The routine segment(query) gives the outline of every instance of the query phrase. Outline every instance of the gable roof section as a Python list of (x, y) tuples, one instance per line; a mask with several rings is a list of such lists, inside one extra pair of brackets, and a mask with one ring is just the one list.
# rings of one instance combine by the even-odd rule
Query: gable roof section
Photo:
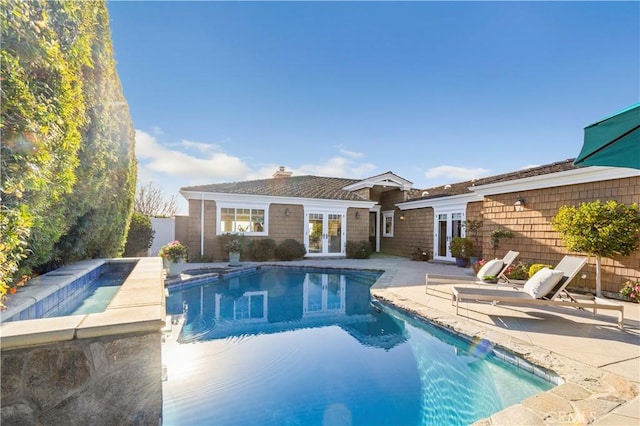
[(397, 175), (390, 171), (364, 179), (356, 181), (355, 183), (345, 186), (345, 190), (353, 191), (365, 188), (372, 188), (375, 186), (379, 186), (394, 187), (404, 191), (412, 188), (413, 183)]
[(306, 176), (294, 176), (283, 178), (275, 178), (205, 185), (185, 187), (180, 189), (180, 193), (189, 192), (234, 194), (304, 198), (326, 199), (350, 201), (368, 201), (359, 194), (343, 189), (360, 181), (353, 179), (312, 176)]

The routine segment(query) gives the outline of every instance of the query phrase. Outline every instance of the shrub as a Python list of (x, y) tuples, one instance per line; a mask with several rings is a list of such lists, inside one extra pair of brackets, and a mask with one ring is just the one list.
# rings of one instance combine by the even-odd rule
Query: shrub
[(228, 253), (233, 252), (238, 253), (242, 253), (244, 246), (244, 236), (240, 234), (234, 233), (230, 233), (226, 234), (218, 235), (218, 239), (221, 244), (224, 251)]
[(302, 259), (306, 253), (306, 250), (303, 244), (293, 239), (286, 239), (278, 245), (275, 250), (276, 257), (281, 260), (289, 261), (290, 260)]
[(521, 261), (517, 265), (513, 265), (509, 266), (505, 272), (505, 276), (509, 279), (520, 280), (527, 280), (529, 276), (528, 274), (529, 266), (527, 263)]
[(364, 240), (360, 241), (347, 241), (346, 246), (346, 258), (363, 259), (368, 259), (373, 252), (371, 244), (368, 240)]
[(450, 247), (451, 255), (456, 258), (460, 258), (467, 259), (473, 255), (473, 242), (469, 239), (465, 237), (453, 237), (450, 243)]
[(634, 282), (630, 280), (625, 283), (620, 291), (621, 295), (630, 299), (634, 302), (640, 303), (640, 279)]
[(276, 243), (274, 239), (268, 238), (262, 239), (257, 239), (250, 242), (249, 248), (250, 254), (253, 259), (257, 261), (265, 261), (271, 259), (273, 259), (276, 251)]
[(528, 277), (531, 278), (535, 273), (544, 268), (554, 269), (552, 265), (545, 264), (541, 264), (537, 263), (538, 264), (532, 264), (529, 268), (528, 273)]
[(146, 252), (151, 247), (155, 232), (152, 228), (152, 223), (148, 217), (135, 211), (132, 215), (124, 251), (124, 257), (138, 256), (142, 252)]

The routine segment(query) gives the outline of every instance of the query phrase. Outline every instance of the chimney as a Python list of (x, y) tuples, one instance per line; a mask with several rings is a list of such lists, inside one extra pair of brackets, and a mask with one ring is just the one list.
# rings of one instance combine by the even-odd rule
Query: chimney
[(293, 173), (289, 171), (285, 171), (285, 166), (280, 166), (278, 170), (271, 176), (274, 178), (287, 178), (291, 176), (292, 174)]

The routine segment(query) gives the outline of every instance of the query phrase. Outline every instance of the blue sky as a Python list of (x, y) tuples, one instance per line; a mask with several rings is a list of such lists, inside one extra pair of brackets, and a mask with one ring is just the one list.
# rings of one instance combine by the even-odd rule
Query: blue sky
[(391, 170), (421, 189), (573, 158), (579, 153), (585, 126), (640, 100), (640, 2), (150, 2), (108, 1), (108, 6), (117, 68), (136, 129), (136, 153), (139, 163), (138, 183), (143, 185), (151, 181), (161, 186), (166, 196), (177, 196), (183, 215), (188, 212), (178, 189), (185, 186), (270, 177), (280, 165), (299, 175), (307, 174), (361, 179)]

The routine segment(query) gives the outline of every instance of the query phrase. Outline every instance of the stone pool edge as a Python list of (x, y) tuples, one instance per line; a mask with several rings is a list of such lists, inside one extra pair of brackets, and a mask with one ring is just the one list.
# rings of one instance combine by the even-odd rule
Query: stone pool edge
[(439, 311), (398, 295), (381, 286), (377, 283), (371, 290), (372, 297), (425, 319), (451, 331), (473, 339), (477, 338), (489, 340), (499, 348), (509, 351), (534, 365), (553, 372), (565, 382), (547, 391), (533, 396), (516, 405), (510, 406), (486, 418), (476, 421), (474, 425), (553, 424), (581, 421), (587, 423), (592, 423), (603, 417), (618, 407), (634, 399), (638, 394), (638, 387), (623, 377), (616, 375), (504, 334), (483, 328), (457, 316)]

